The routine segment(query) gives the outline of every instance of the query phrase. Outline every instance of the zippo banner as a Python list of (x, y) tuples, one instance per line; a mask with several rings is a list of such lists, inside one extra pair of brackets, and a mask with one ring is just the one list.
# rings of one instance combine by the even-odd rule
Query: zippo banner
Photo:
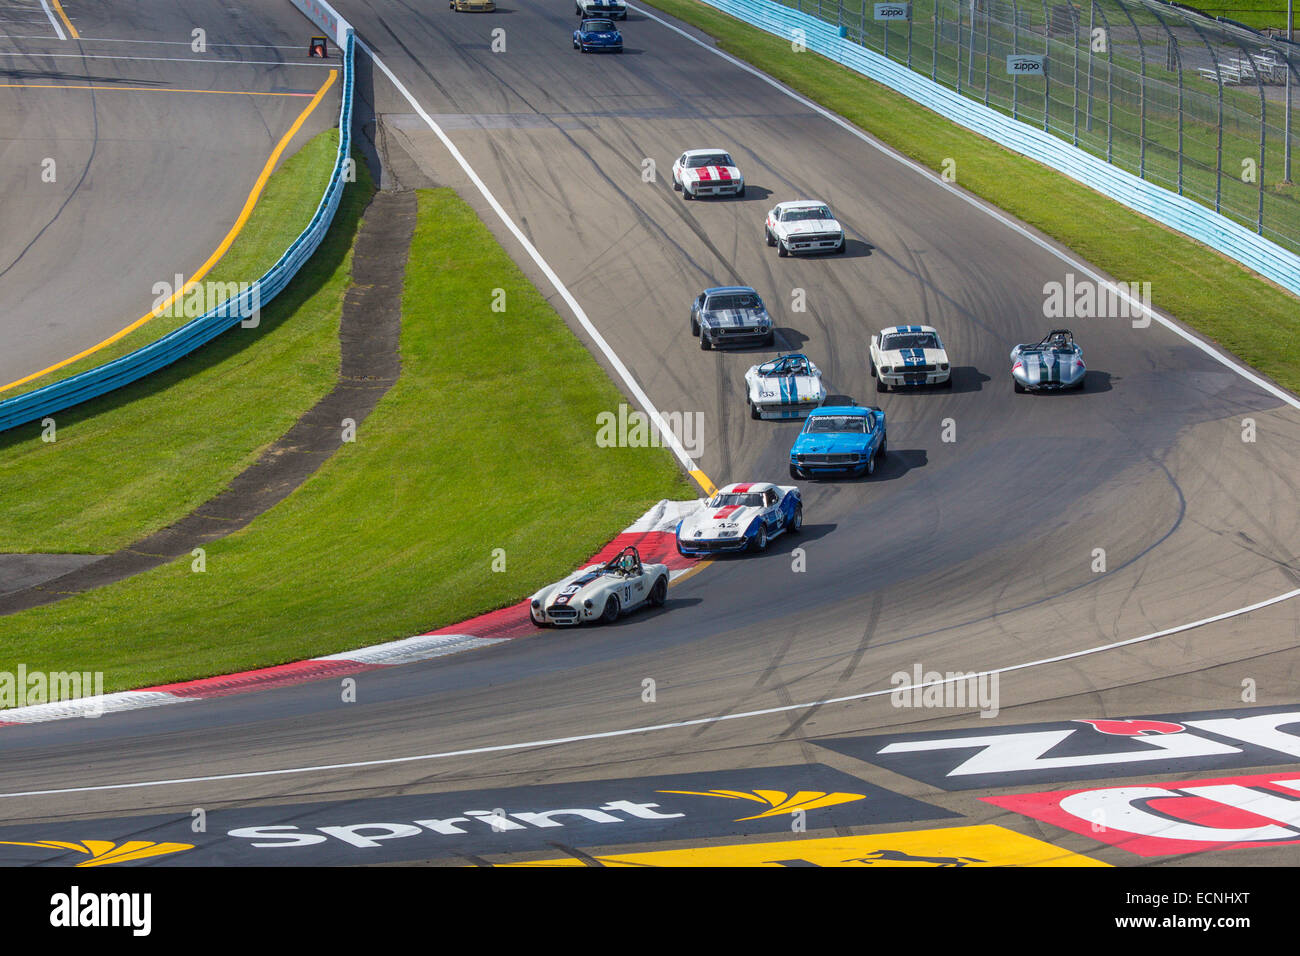
[(1045, 57), (1041, 55), (1024, 55), (1019, 54), (1007, 56), (1006, 63), (1007, 74), (1012, 76), (1021, 75), (1041, 75), (1045, 73)]
[(1198, 772), (1296, 763), (1300, 756), (1300, 705), (1292, 705), (1131, 718), (1091, 718), (974, 730), (838, 738), (819, 741), (822, 746), (949, 791), (1125, 777), (1147, 773)]
[(902, 3), (875, 3), (874, 8), (874, 20), (879, 21), (904, 21), (910, 19), (910, 4)]
[(1269, 774), (1027, 794), (981, 798), (984, 802), (1043, 821), (1145, 857), (1255, 847), (1300, 845), (1300, 772)]

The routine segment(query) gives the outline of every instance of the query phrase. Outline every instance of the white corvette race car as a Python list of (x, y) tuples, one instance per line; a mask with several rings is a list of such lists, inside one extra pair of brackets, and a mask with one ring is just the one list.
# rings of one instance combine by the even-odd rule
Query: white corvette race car
[(612, 623), (622, 614), (643, 605), (662, 606), (666, 599), (669, 576), (667, 565), (642, 563), (636, 547), (627, 547), (608, 563), (589, 566), (537, 592), (530, 599), (530, 619), (537, 627), (556, 626), (570, 626), (593, 621)]
[(751, 367), (745, 375), (751, 417), (755, 419), (800, 419), (825, 402), (828, 393), (822, 383), (820, 370), (802, 353), (792, 353)]
[(889, 327), (872, 337), (870, 345), (870, 374), (876, 378), (878, 392), (885, 392), (891, 387), (929, 385), (952, 386), (951, 369), (948, 356), (936, 330), (929, 326), (914, 325)]
[(724, 149), (695, 149), (686, 151), (673, 162), (672, 171), (674, 189), (682, 192), (684, 199), (691, 200), (701, 196), (718, 195), (733, 195), (743, 197), (745, 193), (745, 183), (733, 159)]
[(740, 550), (763, 551), (772, 539), (787, 531), (798, 532), (803, 520), (800, 490), (794, 486), (780, 486), (766, 482), (753, 483), (734, 483), (721, 489), (699, 509), (681, 520), (676, 530), (678, 552), (686, 556)]
[(826, 205), (820, 201), (800, 200), (780, 203), (768, 213), (765, 223), (765, 240), (768, 246), (776, 246), (781, 257), (796, 253), (824, 252), (843, 253), (847, 247), (843, 229)]

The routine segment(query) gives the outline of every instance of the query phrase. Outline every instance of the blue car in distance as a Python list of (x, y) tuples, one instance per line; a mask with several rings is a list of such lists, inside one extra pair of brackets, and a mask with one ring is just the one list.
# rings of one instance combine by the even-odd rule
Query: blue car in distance
[(605, 18), (584, 18), (572, 36), (573, 48), (585, 53), (592, 52), (623, 52), (623, 38), (611, 19)]
[(887, 444), (885, 414), (879, 407), (829, 406), (817, 409), (809, 415), (790, 452), (789, 474), (795, 478), (812, 478), (842, 475), (873, 475), (878, 462), (885, 457)]

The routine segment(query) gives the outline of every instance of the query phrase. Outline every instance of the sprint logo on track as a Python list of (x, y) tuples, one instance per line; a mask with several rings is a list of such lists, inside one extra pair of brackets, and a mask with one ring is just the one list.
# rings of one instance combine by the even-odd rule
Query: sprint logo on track
[[(183, 866), (315, 866), (458, 858), (477, 862), (523, 852), (555, 851), (555, 846), (596, 846), (755, 836), (955, 818), (954, 812), (885, 789), (824, 765), (815, 764), (674, 774), (640, 778), (567, 782), (510, 788), (419, 794), (274, 806), (250, 806), (209, 811), (205, 832), (192, 833), (188, 816), (164, 815), (0, 828), (2, 864), (66, 864), (69, 850), (105, 862), (130, 859), (129, 841), (152, 841), (137, 852), (158, 854), (162, 863)], [(92, 825), (95, 832), (119, 837), (112, 861), (89, 841), (76, 842)], [(161, 849), (183, 842), (194, 846), (183, 853)], [(983, 855), (936, 853), (926, 856)], [(58, 860), (48, 851), (63, 849)]]
[[(603, 826), (638, 821), (685, 820), (690, 814), (684, 811), (666, 811), (660, 803), (616, 799), (594, 807), (570, 807), (544, 810), (466, 809), (458, 816), (418, 819), (408, 822), (383, 822), (320, 826), (310, 833), (295, 825), (275, 825), (238, 828), (227, 832), (230, 837), (252, 841), (250, 845), (260, 849), (316, 846), (333, 839), (361, 849), (379, 848), (386, 841), (437, 834), (450, 836), (469, 835), (481, 826), (497, 834), (537, 829), (586, 828), (588, 823)], [(661, 794), (716, 798), (760, 804), (768, 809), (733, 820), (737, 823), (780, 817), (787, 821), (796, 814), (867, 799), (864, 793), (832, 792), (802, 790), (791, 794), (780, 790), (739, 791), (735, 790), (660, 790)]]
[(148, 841), (129, 841), (121, 844), (102, 840), (84, 840), (76, 842), (55, 840), (43, 840), (31, 842), (0, 841), (0, 846), (32, 847), (47, 850), (84, 854), (88, 858), (75, 863), (75, 867), (89, 867), (133, 861), (194, 849), (193, 844), (171, 843), (155, 843)]
[(792, 814), (848, 802), (865, 799), (864, 794), (852, 793), (824, 793), (816, 791), (801, 791), (792, 795), (779, 791), (744, 792), (723, 790), (706, 791), (662, 791), (666, 793), (744, 800), (766, 805), (770, 808), (757, 814), (740, 818), (735, 822), (741, 822), (775, 816)]

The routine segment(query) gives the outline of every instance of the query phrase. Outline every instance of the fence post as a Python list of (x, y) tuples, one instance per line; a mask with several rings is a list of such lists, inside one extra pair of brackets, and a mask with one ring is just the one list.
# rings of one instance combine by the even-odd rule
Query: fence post
[(1295, 51), (1295, 47), (1290, 45), (1295, 41), (1295, 18), (1293, 13), (1291, 0), (1287, 0), (1287, 106), (1282, 119), (1282, 182), (1291, 182), (1291, 74), (1296, 72), (1295, 64), (1291, 63), (1291, 56)]
[(913, 26), (912, 19), (913, 13), (909, 2), (907, 24), (907, 42), (906, 65), (909, 70), (912, 69), (912, 32)]
[[(970, 21), (969, 40), (967, 54), (967, 86), (973, 86), (973, 75), (974, 53), (975, 49), (974, 40), (976, 28), (976, 5), (975, 0), (969, 0), (970, 4)], [(959, 44), (963, 42), (960, 33), (957, 39)]]
[(941, 8), (942, 0), (935, 0), (933, 21), (934, 27), (932, 41), (932, 56), (931, 79), (937, 82), (937, 56), (938, 48), (942, 40), (942, 19)]
[[(1012, 44), (1012, 54), (1018, 53), (1018, 27), (1019, 21), (1018, 8), (1015, 0), (1011, 0), (1012, 6), (1013, 33)], [(1013, 73), (1012, 78), (1013, 84), (1012, 113), (1013, 119), (1018, 119), (1018, 74)]]
[(1073, 60), (1073, 84), (1072, 121), (1072, 144), (1078, 146), (1079, 95), (1078, 44), (1079, 40), (1077, 12), (1071, 6), (1071, 17)]
[(956, 40), (957, 51), (956, 92), (961, 93), (962, 61), (962, 37), (963, 31), (962, 26), (962, 0), (957, 0), (957, 29)]
[(1050, 132), (1050, 67), (1052, 58), (1050, 53), (1051, 31), (1051, 17), (1047, 4), (1047, 0), (1042, 0), (1042, 5), (1045, 18), (1044, 31), (1044, 62), (1043, 66), (1044, 94), (1044, 131)]
[(1145, 179), (1146, 117), (1147, 57), (1140, 29), (1127, 7), (1121, 3), (1120, 7), (1134, 28), (1139, 51), (1140, 74), (1139, 89), (1139, 177)]
[(984, 22), (985, 26), (984, 33), (983, 58), (984, 64), (984, 105), (988, 106), (990, 97), (990, 76), (991, 72), (990, 59), (991, 11), (986, 5), (984, 12)]

